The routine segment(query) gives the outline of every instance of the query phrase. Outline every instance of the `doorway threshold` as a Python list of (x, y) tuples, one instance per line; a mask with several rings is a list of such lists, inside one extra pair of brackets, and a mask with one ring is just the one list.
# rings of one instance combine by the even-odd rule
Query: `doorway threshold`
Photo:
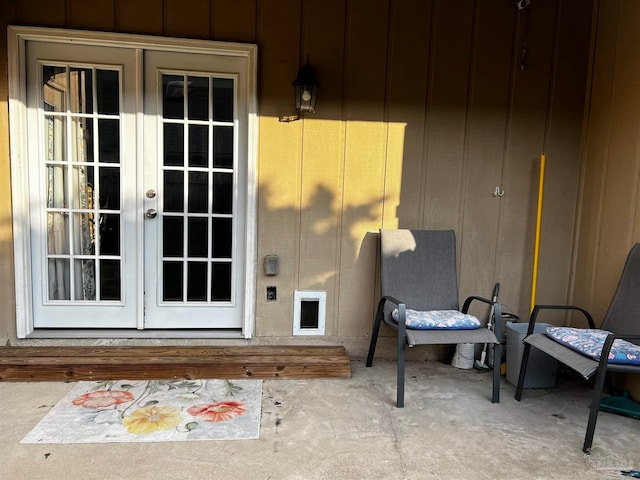
[(241, 329), (186, 329), (180, 330), (168, 329), (148, 330), (125, 329), (36, 329), (26, 336), (27, 339), (247, 339)]

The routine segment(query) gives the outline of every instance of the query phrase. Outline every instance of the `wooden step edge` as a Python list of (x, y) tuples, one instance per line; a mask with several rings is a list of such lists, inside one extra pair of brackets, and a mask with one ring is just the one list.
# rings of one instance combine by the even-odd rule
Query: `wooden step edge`
[(45, 368), (29, 369), (0, 369), (0, 381), (12, 382), (27, 381), (59, 381), (70, 382), (84, 380), (96, 381), (101, 380), (112, 380), (191, 379), (240, 379), (244, 378), (261, 379), (351, 379), (351, 366), (344, 366), (340, 368), (323, 368), (315, 366), (298, 366), (277, 368), (261, 365), (248, 367), (238, 366), (231, 368), (205, 368), (189, 367), (172, 370), (168, 369), (120, 369), (110, 370), (72, 367), (68, 369)]
[(132, 354), (147, 355), (179, 356), (184, 355), (209, 355), (244, 356), (249, 355), (276, 356), (283, 356), (308, 354), (313, 355), (347, 355), (344, 346), (257, 346), (215, 347), (192, 346), (184, 347), (139, 347), (135, 346), (109, 347), (74, 347), (0, 347), (0, 358), (23, 357), (93, 357), (97, 356), (106, 357), (131, 356)]

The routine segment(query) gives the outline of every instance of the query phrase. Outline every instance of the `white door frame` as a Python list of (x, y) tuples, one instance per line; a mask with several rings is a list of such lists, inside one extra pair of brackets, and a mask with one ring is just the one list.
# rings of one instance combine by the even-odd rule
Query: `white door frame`
[[(51, 43), (115, 47), (135, 50), (136, 55), (137, 109), (137, 130), (142, 133), (143, 111), (143, 63), (145, 50), (207, 54), (238, 57), (245, 61), (247, 74), (246, 91), (238, 93), (247, 97), (248, 106), (246, 222), (245, 279), (242, 337), (251, 338), (255, 325), (255, 313), (257, 262), (257, 114), (257, 46), (253, 45), (199, 40), (154, 37), (150, 36), (31, 27), (9, 26), (8, 31), (8, 54), (10, 143), (12, 182), (12, 188), (17, 338), (25, 338), (32, 336), (62, 336), (58, 334), (34, 331), (33, 298), (31, 283), (31, 246), (29, 216), (28, 164), (27, 159), (28, 146), (26, 51), (28, 41), (35, 41)], [(89, 333), (71, 331), (64, 332), (65, 337), (94, 336), (120, 337), (122, 332), (112, 331)], [(138, 255), (138, 288), (143, 291), (144, 274), (143, 255)], [(187, 331), (182, 334), (172, 330), (171, 336), (195, 337), (217, 336), (198, 331)], [(168, 335), (145, 330), (140, 333), (142, 337), (155, 337)], [(137, 246), (140, 254), (142, 247), (142, 223), (137, 234)], [(139, 158), (142, 153), (143, 143), (140, 139), (137, 146)], [(138, 161), (137, 169), (142, 169), (142, 162)], [(142, 182), (142, 175), (138, 175), (138, 182)], [(138, 318), (143, 318), (140, 310)]]

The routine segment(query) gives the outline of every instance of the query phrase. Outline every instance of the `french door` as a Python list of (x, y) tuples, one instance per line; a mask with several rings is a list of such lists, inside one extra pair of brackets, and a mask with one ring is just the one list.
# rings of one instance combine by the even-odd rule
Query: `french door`
[(246, 281), (249, 87), (246, 60), (229, 55), (90, 45), (75, 45), (33, 41), (26, 43), (27, 156), (33, 328), (106, 329), (243, 329), (244, 324)]
[(239, 138), (246, 138), (246, 123), (237, 120), (247, 116), (246, 100), (237, 95), (238, 90), (240, 62), (232, 58), (212, 58), (203, 55), (160, 52), (149, 52), (145, 58), (145, 106), (144, 199), (145, 327), (150, 328), (199, 328), (214, 325), (218, 328), (239, 328), (242, 318), (241, 304), (244, 287), (244, 248), (245, 228), (246, 168), (241, 168), (238, 159), (247, 157)]

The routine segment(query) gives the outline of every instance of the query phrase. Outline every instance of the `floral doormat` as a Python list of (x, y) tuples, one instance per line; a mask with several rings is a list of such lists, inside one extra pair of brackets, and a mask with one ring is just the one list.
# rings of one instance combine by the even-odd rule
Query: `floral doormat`
[(96, 443), (119, 442), (150, 442), (212, 440), (259, 439), (262, 387), (262, 380), (157, 380), (123, 381), (80, 382), (59, 402), (46, 415), (20, 443)]

